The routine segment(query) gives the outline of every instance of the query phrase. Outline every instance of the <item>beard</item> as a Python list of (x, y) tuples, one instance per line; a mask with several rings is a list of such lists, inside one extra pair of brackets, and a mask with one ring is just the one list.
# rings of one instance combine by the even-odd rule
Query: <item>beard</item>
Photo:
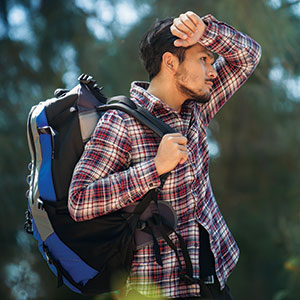
[(187, 87), (187, 86), (183, 83), (188, 81), (187, 78), (187, 73), (185, 69), (183, 67), (183, 70), (176, 73), (176, 85), (179, 91), (185, 96), (186, 96), (186, 101), (190, 100), (199, 103), (203, 104), (209, 102), (211, 98), (211, 93), (210, 91), (206, 92), (200, 89), (196, 91), (194, 91)]
[(200, 90), (199, 89), (199, 93), (197, 93), (187, 87), (181, 83), (177, 82), (177, 87), (181, 92), (181, 93), (187, 97), (186, 100), (186, 101), (190, 100), (201, 104), (204, 104), (210, 101), (211, 97), (211, 93), (209, 92), (205, 93)]

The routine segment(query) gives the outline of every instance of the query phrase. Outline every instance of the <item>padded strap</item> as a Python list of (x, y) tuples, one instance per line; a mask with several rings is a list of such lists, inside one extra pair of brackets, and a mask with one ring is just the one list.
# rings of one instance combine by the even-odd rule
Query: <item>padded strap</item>
[[(120, 100), (116, 100), (117, 102), (113, 101), (108, 104), (99, 106), (95, 109), (98, 111), (106, 111), (111, 109), (115, 109), (120, 110), (132, 116), (136, 119), (141, 123), (146, 126), (154, 132), (161, 138), (166, 134), (171, 133), (175, 133), (176, 131), (168, 125), (162, 121), (158, 119), (143, 107), (139, 105), (137, 105), (132, 101), (124, 96)], [(120, 99), (120, 96), (113, 99)]]
[(106, 103), (107, 104), (109, 104), (122, 103), (132, 108), (133, 109), (137, 109), (137, 105), (131, 100), (127, 97), (123, 95), (118, 95), (120, 96), (115, 96), (111, 98), (109, 98)]

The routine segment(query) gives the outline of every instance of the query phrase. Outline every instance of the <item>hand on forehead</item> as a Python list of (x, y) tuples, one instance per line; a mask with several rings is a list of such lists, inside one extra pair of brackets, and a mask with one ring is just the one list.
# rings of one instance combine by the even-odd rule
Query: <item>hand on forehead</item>
[(177, 47), (187, 47), (196, 44), (199, 40), (205, 31), (207, 26), (198, 15), (193, 12), (189, 11), (185, 13), (174, 19), (173, 23), (170, 29), (173, 35), (179, 38), (173, 44)]

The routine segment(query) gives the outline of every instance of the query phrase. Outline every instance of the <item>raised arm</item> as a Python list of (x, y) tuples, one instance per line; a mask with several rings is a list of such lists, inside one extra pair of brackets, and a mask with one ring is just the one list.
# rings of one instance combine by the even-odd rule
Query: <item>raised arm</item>
[(193, 12), (187, 12), (174, 20), (174, 24), (171, 28), (171, 33), (180, 38), (174, 44), (179, 47), (188, 47), (198, 42), (210, 51), (218, 54), (219, 56), (214, 65), (218, 75), (214, 82), (211, 99), (208, 103), (200, 105), (204, 124), (208, 125), (211, 120), (219, 110), (252, 74), (259, 62), (261, 54), (261, 48), (259, 44), (248, 36), (238, 31), (231, 26), (219, 21), (211, 15), (206, 16), (201, 18)]

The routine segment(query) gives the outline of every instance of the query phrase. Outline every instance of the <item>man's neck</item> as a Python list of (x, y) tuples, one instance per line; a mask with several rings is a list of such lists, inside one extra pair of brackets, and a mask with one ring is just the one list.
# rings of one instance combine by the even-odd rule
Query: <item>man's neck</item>
[(182, 105), (184, 101), (183, 97), (180, 95), (177, 89), (173, 84), (173, 83), (168, 80), (164, 80), (163, 78), (162, 78), (157, 77), (153, 78), (147, 90), (150, 93), (172, 108), (174, 110), (180, 113)]

